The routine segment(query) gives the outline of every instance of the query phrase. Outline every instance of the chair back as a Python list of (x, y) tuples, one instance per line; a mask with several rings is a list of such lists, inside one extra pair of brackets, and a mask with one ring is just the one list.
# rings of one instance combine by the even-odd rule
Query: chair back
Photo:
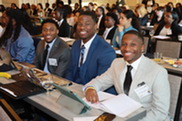
[(170, 107), (170, 111), (169, 109), (170, 114), (174, 120), (175, 121), (181, 121), (179, 120), (180, 116), (180, 113), (182, 101), (182, 88), (181, 90), (182, 86), (182, 77), (174, 75), (169, 74), (169, 80), (171, 92)]
[(173, 41), (161, 40), (157, 40), (155, 52), (158, 52), (162, 53), (163, 56), (174, 58), (179, 58), (181, 53), (181, 51), (182, 47), (181, 49), (182, 44), (181, 42)]

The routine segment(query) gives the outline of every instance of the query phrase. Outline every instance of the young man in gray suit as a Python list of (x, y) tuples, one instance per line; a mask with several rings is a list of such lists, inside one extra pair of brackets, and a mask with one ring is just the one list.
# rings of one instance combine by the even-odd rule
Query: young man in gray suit
[[(37, 68), (44, 70), (46, 72), (51, 73), (57, 75), (61, 77), (64, 77), (68, 67), (71, 55), (71, 51), (69, 46), (62, 40), (58, 37), (59, 30), (57, 29), (59, 28), (57, 22), (51, 19), (46, 19), (48, 20), (43, 21), (42, 26), (42, 34), (44, 38), (44, 39), (40, 41), (37, 47), (35, 61), (34, 59), (34, 64), (35, 64)], [(45, 51), (46, 49), (47, 46), (47, 51)]]
[[(123, 57), (124, 58), (118, 58), (114, 60), (110, 68), (104, 73), (100, 76), (97, 77), (90, 82), (86, 84), (85, 89), (86, 99), (91, 102), (93, 103), (98, 102), (98, 98), (97, 91), (104, 90), (113, 85), (114, 85), (118, 94), (124, 93), (136, 101), (141, 103), (146, 110), (147, 112), (146, 116), (142, 119), (139, 121), (169, 121), (169, 117), (168, 115), (170, 103), (170, 90), (167, 71), (162, 67), (148, 58), (144, 57), (142, 53), (144, 49), (144, 43), (143, 38), (141, 34), (135, 31), (129, 31), (124, 34), (122, 41), (121, 50)], [(126, 87), (130, 84), (126, 84), (125, 77), (129, 77), (124, 75), (127, 73), (127, 67), (128, 65), (132, 66), (132, 69), (130, 70), (131, 78), (130, 80), (132, 80), (129, 87), (129, 89), (127, 92)], [(147, 91), (141, 91), (141, 88), (145, 90)]]

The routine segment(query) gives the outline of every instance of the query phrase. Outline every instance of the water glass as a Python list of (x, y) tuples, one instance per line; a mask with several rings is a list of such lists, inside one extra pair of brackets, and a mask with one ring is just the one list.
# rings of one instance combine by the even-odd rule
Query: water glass
[(160, 62), (162, 58), (162, 53), (158, 52), (155, 52), (154, 55), (154, 59), (156, 62)]

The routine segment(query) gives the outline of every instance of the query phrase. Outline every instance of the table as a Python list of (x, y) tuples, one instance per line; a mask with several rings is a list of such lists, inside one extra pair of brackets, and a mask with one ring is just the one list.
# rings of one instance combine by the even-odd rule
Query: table
[[(58, 120), (64, 121), (65, 120), (73, 121), (73, 117), (83, 117), (98, 116), (102, 114), (103, 112), (103, 111), (96, 109), (92, 108), (91, 110), (86, 112), (87, 113), (81, 114), (77, 114), (73, 112), (65, 107), (57, 103), (57, 101), (59, 97), (61, 94), (58, 90), (55, 90), (51, 92), (48, 92), (40, 94), (33, 96), (31, 96), (25, 99), (25, 101), (29, 103), (39, 109), (51, 116)], [(142, 108), (141, 108), (135, 112), (127, 117), (126, 118), (122, 118), (116, 117), (114, 121), (123, 121), (127, 120), (128, 121), (134, 121), (137, 119), (141, 118), (146, 115), (144, 114), (146, 113), (144, 109)], [(84, 96), (81, 89), (82, 89), (82, 85), (74, 84), (72, 86), (68, 87), (66, 87), (77, 94), (82, 97)]]
[[(30, 96), (24, 99), (27, 102), (40, 110), (44, 112), (50, 116), (56, 119), (61, 121), (65, 121), (67, 120), (72, 121), (74, 117), (83, 117), (98, 116), (102, 114), (103, 112), (103, 111), (96, 109), (92, 108), (92, 109), (83, 114), (75, 113), (64, 106), (59, 104), (58, 101), (59, 98), (61, 94), (58, 90), (54, 90), (52, 91), (43, 93), (32, 96)], [(143, 117), (147, 114), (146, 113), (145, 109), (141, 108), (140, 109), (136, 111), (127, 117), (123, 118), (117, 117), (113, 120), (115, 121), (134, 121)], [(84, 97), (84, 95), (82, 91), (82, 85), (81, 85), (74, 83), (73, 84), (73, 85), (65, 87), (74, 92), (82, 98)], [(55, 79), (55, 76), (53, 81), (58, 84), (61, 85), (67, 84), (69, 81), (65, 79), (57, 77)], [(18, 63), (14, 62), (18, 69), (20, 65), (21, 66), (26, 66), (27, 68), (32, 67), (33, 67), (33, 65), (24, 63)], [(12, 72), (15, 73), (16, 75), (16, 72)]]

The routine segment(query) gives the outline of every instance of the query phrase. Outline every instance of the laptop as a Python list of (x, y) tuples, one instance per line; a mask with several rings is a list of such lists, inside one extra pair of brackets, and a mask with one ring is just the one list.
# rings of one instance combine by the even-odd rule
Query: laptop
[(18, 99), (27, 98), (25, 97), (41, 93), (46, 91), (41, 85), (41, 81), (35, 74), (34, 70), (32, 69), (26, 69), (22, 71), (21, 72), (21, 73), (16, 74), (12, 76), (12, 79), (16, 81), (15, 82), (7, 84), (0, 85), (0, 91), (6, 95), (14, 99)]

